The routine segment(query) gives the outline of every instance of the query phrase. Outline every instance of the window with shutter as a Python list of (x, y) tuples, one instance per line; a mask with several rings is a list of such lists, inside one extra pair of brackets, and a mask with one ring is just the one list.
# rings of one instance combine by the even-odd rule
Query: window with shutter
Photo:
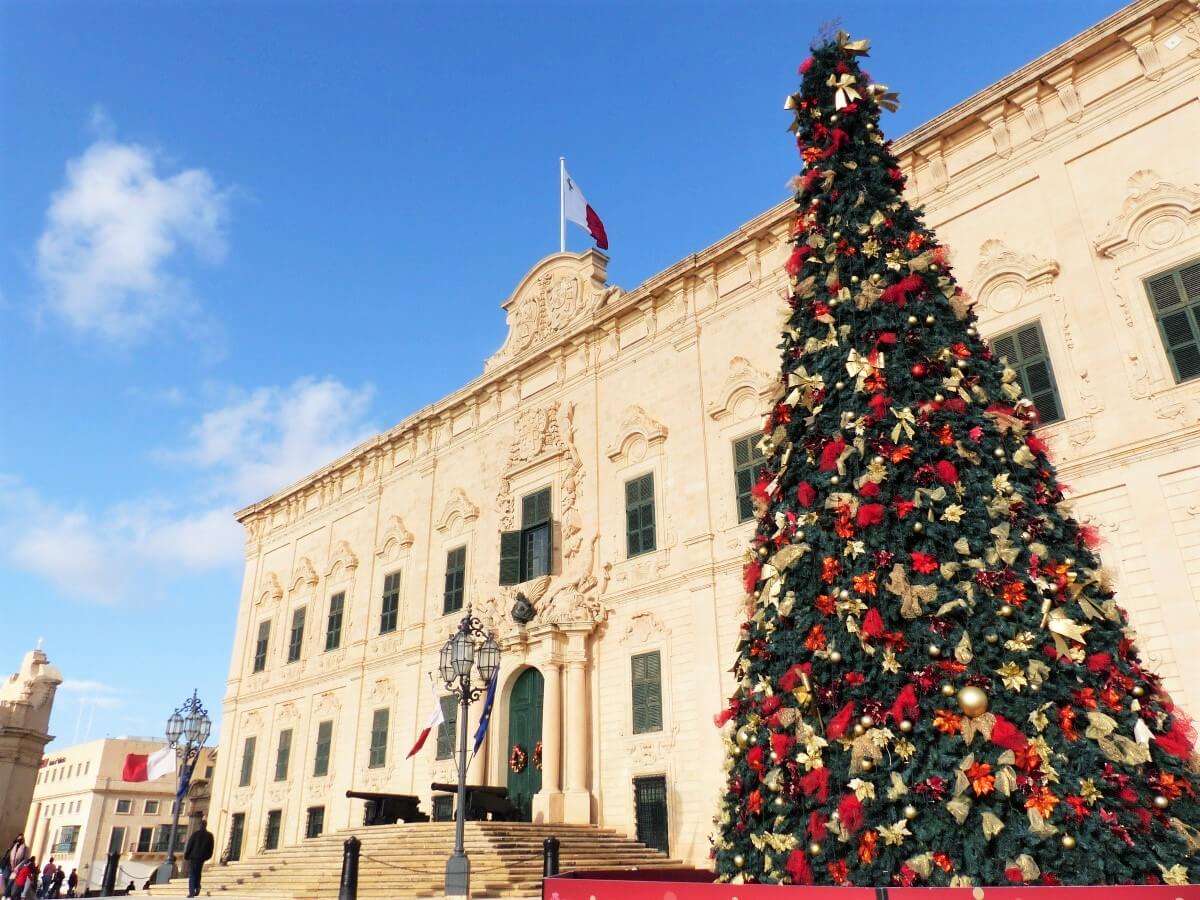
[(368, 768), (380, 768), (385, 765), (386, 759), (389, 717), (389, 710), (385, 708), (374, 710), (370, 739)]
[(625, 486), (627, 527), (627, 555), (631, 557), (656, 550), (655, 530), (654, 487), (652, 472), (627, 482)]
[(734, 441), (733, 448), (737, 513), (739, 523), (754, 518), (752, 496), (752, 490), (766, 462), (765, 458), (757, 448), (761, 435), (753, 434)]
[(325, 650), (330, 651), (338, 648), (340, 644), (345, 598), (345, 592), (339, 592), (331, 596), (327, 627)]
[(332, 720), (326, 720), (319, 723), (316, 744), (313, 773), (313, 777), (322, 777), (328, 775), (332, 737)]
[(1008, 365), (1017, 373), (1024, 396), (1033, 402), (1042, 425), (1063, 419), (1063, 412), (1043, 334), (1039, 322), (1030, 324), (994, 337), (990, 342), (995, 355), (1006, 360)]
[(317, 807), (309, 807), (307, 813), (305, 831), (305, 837), (309, 839), (319, 837), (323, 832), (325, 808), (322, 805)]
[(400, 592), (400, 579), (401, 573), (397, 571), (387, 575), (384, 580), (383, 599), (380, 622), (380, 634), (388, 633), (396, 630), (398, 626), (398, 616)]
[(278, 848), (280, 835), (282, 811), (277, 809), (268, 811), (264, 839), (264, 850), (274, 850)]
[(1146, 287), (1176, 382), (1180, 383), (1200, 376), (1200, 260), (1155, 276), (1146, 281)]
[(253, 673), (261, 672), (265, 669), (269, 640), (270, 624), (269, 620), (260, 622), (255, 648), (253, 664)]
[(301, 654), (305, 622), (306, 614), (306, 607), (300, 607), (294, 611), (293, 615), (288, 648), (287, 662), (291, 663), (299, 660)]
[(275, 773), (275, 781), (286, 781), (288, 776), (292, 733), (292, 729), (285, 729), (280, 733), (277, 751), (277, 755)]
[(457, 718), (459, 707), (456, 696), (448, 695), (441, 698), (442, 713), (444, 721), (438, 725), (436, 759), (443, 759), (451, 758), (455, 752), (457, 731)]
[(465, 574), (465, 561), (466, 547), (462, 546), (448, 552), (445, 573), (443, 615), (461, 610), (463, 606)]
[(522, 497), (521, 529), (517, 531), (502, 532), (500, 536), (500, 558), (499, 585), (514, 585), (549, 574), (552, 570), (553, 530), (550, 487)]
[(243, 754), (239, 782), (239, 786), (247, 786), (251, 783), (256, 743), (256, 736), (245, 737), (243, 748)]
[(636, 734), (661, 731), (663, 726), (661, 679), (661, 663), (659, 651), (631, 656), (632, 708), (633, 732)]

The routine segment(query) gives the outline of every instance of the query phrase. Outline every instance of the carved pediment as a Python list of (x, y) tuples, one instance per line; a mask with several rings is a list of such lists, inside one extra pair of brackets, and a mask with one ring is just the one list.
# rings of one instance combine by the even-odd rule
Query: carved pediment
[(713, 401), (708, 404), (707, 411), (710, 417), (716, 420), (720, 420), (732, 415), (740, 402), (746, 397), (752, 397), (755, 413), (761, 413), (763, 404), (770, 400), (773, 391), (774, 377), (769, 373), (756, 368), (745, 357), (735, 356), (730, 359), (728, 376)]
[(293, 571), (290, 590), (292, 593), (316, 586), (319, 580), (314, 563), (307, 557), (300, 557)]
[(270, 602), (277, 602), (283, 598), (283, 590), (278, 575), (273, 572), (269, 572), (264, 575), (260, 589), (258, 593), (257, 602), (260, 605)]
[(485, 363), (485, 372), (520, 358), (590, 317), (593, 312), (623, 293), (621, 288), (606, 286), (607, 257), (595, 250), (590, 249), (581, 254), (565, 252), (553, 254), (538, 262), (502, 306), (507, 314), (509, 333), (504, 346)]
[(1030, 294), (1043, 294), (1061, 270), (1057, 261), (1015, 251), (1000, 240), (988, 240), (981, 244), (979, 260), (970, 282), (970, 291), (981, 304), (999, 313), (1007, 312), (1018, 307)]
[(358, 558), (346, 540), (339, 540), (336, 545), (326, 570), (326, 577), (332, 576), (339, 567), (351, 575), (358, 565)]
[(388, 520), (387, 527), (376, 551), (376, 556), (383, 559), (390, 559), (399, 553), (411, 547), (414, 542), (414, 536), (405, 525), (400, 515), (392, 515)]
[(479, 508), (472, 503), (461, 488), (454, 488), (437, 521), (435, 527), (442, 532), (447, 532), (454, 526), (460, 527), (470, 523), (479, 516)]
[(1143, 246), (1149, 249), (1159, 249), (1172, 245), (1182, 238), (1189, 226), (1194, 226), (1200, 218), (1200, 184), (1180, 185), (1167, 181), (1151, 169), (1136, 171), (1128, 181), (1126, 198), (1118, 215), (1094, 241), (1096, 252), (1103, 256), (1114, 257), (1129, 246)]
[(607, 457), (615, 461), (628, 453), (630, 442), (639, 437), (650, 448), (665, 441), (668, 431), (665, 425), (652, 417), (640, 406), (630, 405), (625, 410), (617, 427), (615, 437), (606, 450)]

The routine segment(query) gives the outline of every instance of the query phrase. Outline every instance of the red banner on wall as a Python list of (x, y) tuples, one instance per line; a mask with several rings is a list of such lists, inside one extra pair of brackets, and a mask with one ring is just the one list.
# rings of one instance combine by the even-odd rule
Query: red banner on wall
[(838, 887), (712, 883), (712, 872), (677, 870), (571, 873), (544, 879), (542, 900), (785, 900), (789, 897), (799, 900), (1200, 900), (1200, 885), (1112, 886), (1005, 886), (962, 888)]

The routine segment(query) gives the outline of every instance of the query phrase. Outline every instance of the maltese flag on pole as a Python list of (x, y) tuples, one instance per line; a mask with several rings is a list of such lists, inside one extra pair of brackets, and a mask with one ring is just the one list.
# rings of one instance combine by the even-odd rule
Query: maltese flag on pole
[(431, 676), (430, 680), (433, 703), (433, 711), (423, 729), (419, 734), (414, 745), (407, 755), (406, 759), (414, 756), (421, 750), (431, 731), (445, 721), (440, 700)]
[(172, 747), (168, 746), (150, 754), (127, 754), (123, 768), (122, 781), (129, 782), (151, 781), (165, 775), (174, 775), (176, 771), (176, 750)]
[(578, 185), (562, 166), (562, 180), (563, 206), (565, 218), (579, 225), (588, 231), (600, 249), (608, 250), (608, 239), (603, 223), (595, 211), (587, 202)]

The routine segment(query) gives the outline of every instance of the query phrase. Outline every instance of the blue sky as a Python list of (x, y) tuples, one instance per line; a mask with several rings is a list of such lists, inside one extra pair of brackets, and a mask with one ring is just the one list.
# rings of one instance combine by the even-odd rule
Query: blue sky
[[(611, 240), (610, 280), (627, 288), (723, 236), (786, 196), (785, 182), (798, 168), (782, 105), (812, 35), (829, 19), (874, 42), (869, 71), (901, 94), (902, 108), (884, 124), (894, 138), (1104, 18), (1121, 5), (1113, 0), (986, 0), (910, 3), (580, 3), (184, 2), (9, 0), (0, 9), (0, 600), (5, 623), (0, 673), (10, 672), (39, 637), (66, 677), (51, 723), (60, 744), (111, 734), (159, 734), (166, 717), (195, 687), (216, 714), (224, 691), (242, 564), (241, 536), (231, 511), (263, 497), (473, 378), (506, 335), (500, 303), (534, 261), (557, 248), (557, 162), (559, 154), (604, 220)], [(572, 228), (568, 247), (583, 250), (587, 236)]]

